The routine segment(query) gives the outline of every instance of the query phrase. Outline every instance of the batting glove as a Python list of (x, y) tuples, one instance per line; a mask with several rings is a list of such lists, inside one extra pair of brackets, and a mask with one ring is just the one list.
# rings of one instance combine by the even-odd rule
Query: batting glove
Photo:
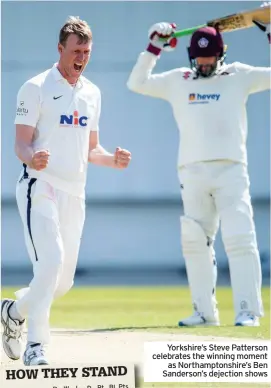
[(177, 27), (175, 23), (160, 22), (155, 24), (150, 28), (148, 33), (148, 37), (150, 41), (148, 48), (147, 46), (147, 51), (155, 55), (160, 55), (161, 51), (172, 51), (176, 48), (177, 44), (177, 38), (171, 37), (174, 32), (175, 32)]
[[(253, 20), (253, 22), (256, 26), (260, 28), (260, 30), (266, 33), (268, 38), (269, 44), (271, 44), (271, 31), (270, 24), (263, 24)], [(271, 6), (271, 2), (265, 2), (260, 6), (263, 7), (269, 7)]]

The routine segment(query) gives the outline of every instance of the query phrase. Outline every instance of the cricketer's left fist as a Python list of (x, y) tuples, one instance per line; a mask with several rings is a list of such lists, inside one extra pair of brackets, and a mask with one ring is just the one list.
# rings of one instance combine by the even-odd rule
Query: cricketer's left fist
[(119, 147), (117, 147), (114, 154), (114, 161), (116, 168), (122, 169), (127, 168), (131, 160), (131, 152), (128, 151)]

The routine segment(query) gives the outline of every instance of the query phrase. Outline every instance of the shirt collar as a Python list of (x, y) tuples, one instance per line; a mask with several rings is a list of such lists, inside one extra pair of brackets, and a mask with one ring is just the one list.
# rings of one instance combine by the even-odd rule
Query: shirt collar
[[(52, 68), (52, 72), (56, 81), (58, 82), (61, 81), (68, 82), (62, 75), (58, 69), (57, 67), (58, 63), (55, 63)], [(75, 87), (82, 87), (83, 85), (83, 81), (81, 77), (82, 76), (80, 76)]]

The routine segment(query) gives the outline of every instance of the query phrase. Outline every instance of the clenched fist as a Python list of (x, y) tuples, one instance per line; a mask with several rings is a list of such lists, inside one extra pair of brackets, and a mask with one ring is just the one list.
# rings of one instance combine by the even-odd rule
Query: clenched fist
[(38, 171), (45, 169), (47, 167), (49, 160), (50, 153), (46, 150), (39, 150), (41, 151), (36, 151), (32, 157), (31, 163), (30, 163), (29, 167)]
[(114, 158), (115, 166), (118, 168), (122, 169), (127, 168), (130, 162), (131, 158), (131, 153), (128, 151), (119, 147), (117, 147), (115, 152), (114, 154)]

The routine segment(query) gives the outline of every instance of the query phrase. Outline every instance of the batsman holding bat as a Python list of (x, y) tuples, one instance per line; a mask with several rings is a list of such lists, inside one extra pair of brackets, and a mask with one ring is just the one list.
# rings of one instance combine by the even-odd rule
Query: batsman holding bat
[[(222, 37), (218, 30), (212, 27), (199, 28), (192, 36), (188, 51), (191, 68), (179, 68), (159, 74), (151, 74), (162, 51), (171, 51), (177, 46), (177, 39), (172, 37), (177, 25), (163, 22), (152, 26), (149, 31), (149, 44), (145, 52), (141, 53), (131, 73), (127, 84), (129, 89), (137, 93), (163, 99), (170, 103), (180, 132), (180, 142), (178, 164), (179, 177), (184, 207), (184, 216), (181, 216), (181, 241), (194, 310), (193, 316), (179, 321), (179, 326), (209, 325), (218, 326), (220, 322), (215, 293), (217, 270), (213, 244), (220, 222), (223, 241), (228, 258), (234, 299), (235, 326), (259, 326), (259, 318), (263, 316), (263, 308), (261, 294), (261, 267), (257, 242), (249, 189), (250, 185), (247, 166), (247, 151), (246, 147), (247, 131), (246, 103), (250, 94), (270, 89), (271, 68), (251, 66), (237, 62), (230, 64), (224, 63), (226, 53)], [(258, 25), (268, 36), (270, 43), (270, 25)]]

